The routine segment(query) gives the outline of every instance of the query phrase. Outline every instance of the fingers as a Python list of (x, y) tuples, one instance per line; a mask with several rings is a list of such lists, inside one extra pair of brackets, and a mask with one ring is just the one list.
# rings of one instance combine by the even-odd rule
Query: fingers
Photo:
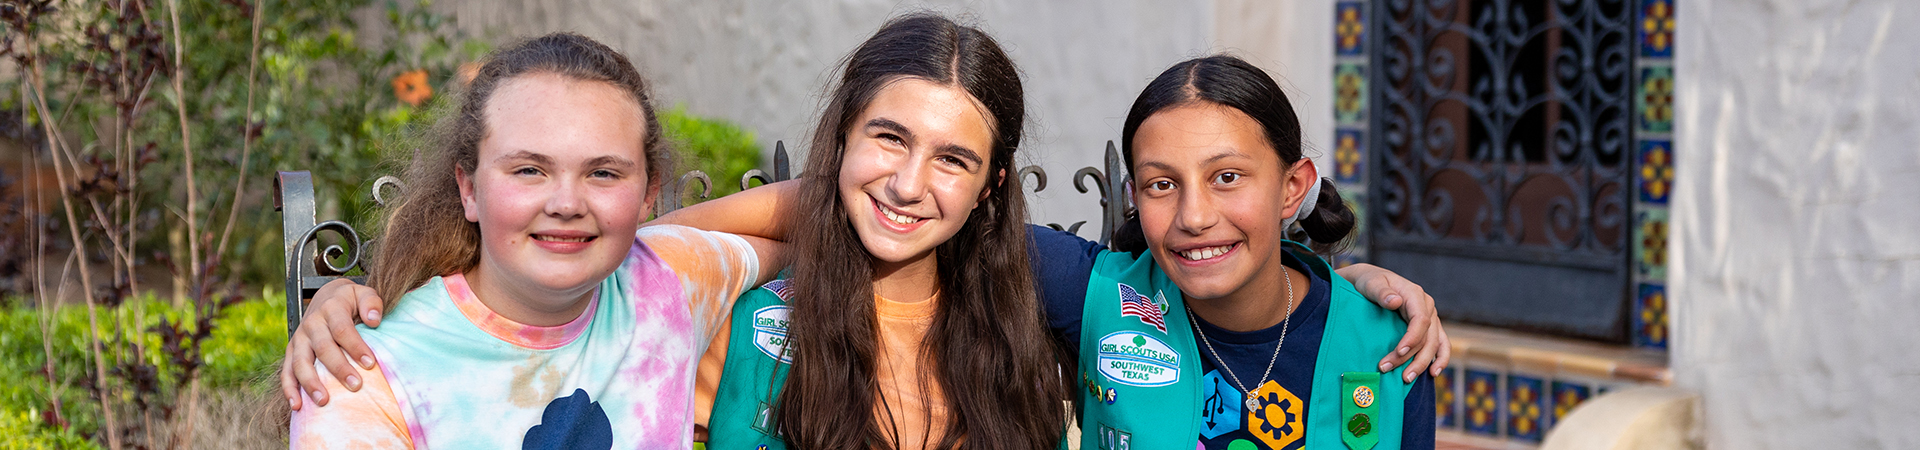
[(1427, 333), (1429, 337), (1427, 341), (1429, 345), (1424, 346), (1419, 350), (1411, 363), (1403, 370), (1402, 375), (1403, 381), (1407, 383), (1412, 383), (1420, 374), (1428, 369), (1430, 364), (1434, 361), (1436, 355), (1439, 350), (1438, 339), (1432, 336), (1432, 332), (1430, 328)]
[[(354, 285), (349, 294), (356, 297), (355, 302), (335, 302), (318, 310), (315, 314), (321, 316), (320, 321), (325, 325), (326, 335), (314, 335), (313, 347), (320, 353), (322, 363), (336, 374), (353, 373), (343, 364), (338, 363), (341, 359), (350, 358), (362, 368), (369, 370), (373, 369), (376, 363), (374, 355), (370, 348), (359, 335), (357, 329), (353, 326), (356, 313), (355, 306), (348, 303), (364, 305), (368, 297), (376, 305), (380, 304), (378, 298), (370, 288)], [(370, 320), (378, 321), (378, 309), (362, 310), (368, 312)], [(347, 383), (350, 391), (357, 391), (358, 387), (357, 383)], [(330, 358), (330, 354), (342, 351), (346, 353)], [(369, 323), (370, 328), (378, 323)]]
[(369, 287), (355, 285), (352, 291), (356, 300), (356, 311), (360, 311), (361, 321), (371, 327), (377, 328), (381, 322), (384, 305), (383, 300), (378, 296), (376, 291)]
[(325, 388), (321, 384), (313, 366), (312, 353), (305, 340), (297, 338), (290, 342), (289, 354), (291, 355), (289, 365), (294, 377), (307, 392), (313, 403), (317, 406), (323, 406), (327, 404), (328, 399)]
[(291, 361), (294, 359), (290, 357), (292, 353), (290, 346), (288, 352), (289, 357), (283, 358), (281, 371), (279, 372), (280, 384), (283, 395), (289, 401), (291, 410), (296, 411), (300, 410), (301, 404), (300, 397), (297, 384), (290, 369)]
[(1435, 332), (1439, 340), (1439, 348), (1438, 357), (1429, 372), (1431, 375), (1438, 376), (1450, 362), (1450, 357), (1451, 349), (1450, 340), (1442, 326), (1436, 321), (1434, 325)]
[(1407, 332), (1385, 358), (1379, 363), (1379, 370), (1383, 373), (1389, 372), (1404, 363), (1414, 355), (1413, 349), (1422, 348), (1430, 335), (1425, 326), (1417, 326), (1410, 323)]
[[(336, 337), (352, 336), (357, 342), (357, 331), (350, 322), (340, 321), (331, 321), (323, 330), (317, 331), (311, 335), (311, 347), (315, 356), (328, 371), (336, 376), (349, 391), (357, 391), (360, 386), (358, 372), (347, 359), (347, 355), (335, 341)], [(318, 384), (319, 380), (315, 378), (313, 386), (308, 389), (325, 389)], [(360, 345), (364, 348), (364, 342)]]

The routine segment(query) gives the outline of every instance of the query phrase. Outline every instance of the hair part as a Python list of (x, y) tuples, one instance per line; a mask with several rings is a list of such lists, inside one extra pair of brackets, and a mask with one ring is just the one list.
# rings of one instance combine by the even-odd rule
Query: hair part
[[(1279, 86), (1266, 72), (1239, 58), (1227, 55), (1215, 55), (1181, 62), (1165, 70), (1147, 86), (1133, 104), (1123, 125), (1122, 152), (1129, 170), (1133, 167), (1134, 139), (1141, 125), (1152, 115), (1164, 110), (1195, 103), (1206, 103), (1223, 106), (1239, 111), (1259, 123), (1268, 144), (1277, 152), (1284, 168), (1302, 162), (1304, 156), (1300, 122), (1288, 98)], [(1356, 224), (1354, 213), (1346, 204), (1332, 183), (1321, 178), (1321, 188), (1312, 212), (1298, 223), (1316, 253), (1331, 255), (1343, 251)], [(1116, 230), (1112, 242), (1115, 251), (1143, 252), (1147, 246), (1136, 212)]]
[(995, 41), (983, 32), (934, 14), (916, 13), (891, 19), (848, 57), (812, 137), (794, 231), (795, 262), (789, 347), (795, 362), (776, 403), (776, 423), (795, 449), (866, 448), (878, 445), (899, 446), (897, 425), (876, 418), (879, 397), (876, 369), (879, 340), (872, 282), (872, 257), (852, 227), (837, 188), (848, 131), (881, 90), (896, 80), (916, 78), (964, 90), (982, 106), (993, 134), (987, 194), (955, 236), (936, 248), (940, 298), (921, 353), (943, 396), (935, 401), (949, 411), (944, 436), (928, 436), (934, 448), (1053, 448), (1064, 434), (1067, 389), (1058, 372), (1062, 354), (1047, 330), (1028, 264), (1025, 198), (1013, 160), (1026, 120), (1019, 72)]
[(670, 165), (670, 150), (662, 145), (661, 132), (646, 80), (624, 55), (603, 44), (575, 33), (555, 33), (514, 42), (491, 53), (462, 93), (457, 107), (437, 122), (427, 137), (428, 142), (412, 155), (403, 172), (408, 185), (385, 220), (380, 245), (374, 248), (369, 283), (390, 308), (407, 292), (423, 285), (433, 277), (467, 272), (478, 264), (480, 257), (480, 231), (478, 225), (465, 219), (456, 171), (471, 175), (477, 169), (480, 143), (488, 135), (486, 107), (494, 92), (511, 80), (533, 74), (556, 74), (572, 80), (607, 83), (628, 94), (639, 106), (646, 126), (642, 146), (648, 180), (648, 198), (656, 195)]

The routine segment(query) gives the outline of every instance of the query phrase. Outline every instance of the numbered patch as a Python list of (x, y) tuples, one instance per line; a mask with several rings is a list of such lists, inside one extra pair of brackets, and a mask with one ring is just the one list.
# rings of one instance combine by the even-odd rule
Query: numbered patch
[(1099, 450), (1130, 450), (1131, 434), (1125, 431), (1117, 429), (1102, 423), (1099, 426)]

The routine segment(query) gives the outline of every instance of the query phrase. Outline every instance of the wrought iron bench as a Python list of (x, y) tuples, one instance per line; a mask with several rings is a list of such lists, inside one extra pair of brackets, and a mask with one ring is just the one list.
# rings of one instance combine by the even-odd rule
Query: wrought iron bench
[[(367, 243), (351, 225), (338, 220), (316, 221), (317, 204), (310, 171), (280, 171), (275, 178), (274, 208), (281, 213), (285, 263), (284, 282), (287, 310), (287, 329), (290, 335), (297, 328), (306, 308), (307, 303), (320, 287), (335, 279), (346, 278), (365, 284), (365, 276), (349, 275), (357, 268), (366, 273), (363, 250)], [(1124, 202), (1110, 201), (1121, 188), (1122, 179), (1110, 175), (1126, 173), (1114, 143), (1109, 140), (1105, 154), (1105, 168), (1085, 167), (1073, 173), (1074, 188), (1081, 193), (1098, 191), (1102, 205), (1100, 243), (1110, 242), (1113, 231), (1123, 220)], [(692, 170), (666, 184), (655, 208), (656, 213), (663, 214), (680, 208), (685, 197), (697, 181), (699, 190), (693, 197), (704, 200), (711, 195), (714, 180), (702, 171)], [(756, 180), (763, 184), (791, 179), (789, 157), (783, 142), (776, 141), (772, 174), (753, 168), (738, 180), (743, 191)], [(388, 188), (404, 189), (404, 182), (396, 177), (384, 176), (374, 181), (370, 194), (377, 205), (386, 207)], [(1015, 176), (1034, 178), (1033, 193), (1047, 189), (1048, 177), (1044, 169), (1030, 165), (1020, 169)], [(1079, 221), (1069, 225), (1047, 224), (1054, 229), (1076, 233), (1087, 221)], [(320, 238), (323, 232), (335, 234), (339, 240), (323, 246)]]

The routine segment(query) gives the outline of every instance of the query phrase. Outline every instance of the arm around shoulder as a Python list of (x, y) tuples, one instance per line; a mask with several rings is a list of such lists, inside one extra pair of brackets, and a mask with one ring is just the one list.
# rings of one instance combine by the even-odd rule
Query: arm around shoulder
[(331, 392), (335, 393), (327, 406), (316, 406), (307, 395), (301, 394), (303, 406), (292, 414), (289, 441), (292, 449), (410, 449), (414, 447), (411, 434), (399, 403), (388, 380), (380, 370), (356, 369), (356, 373), (348, 376), (361, 379), (362, 388), (355, 393), (341, 388), (342, 381), (323, 368), (316, 370)]

